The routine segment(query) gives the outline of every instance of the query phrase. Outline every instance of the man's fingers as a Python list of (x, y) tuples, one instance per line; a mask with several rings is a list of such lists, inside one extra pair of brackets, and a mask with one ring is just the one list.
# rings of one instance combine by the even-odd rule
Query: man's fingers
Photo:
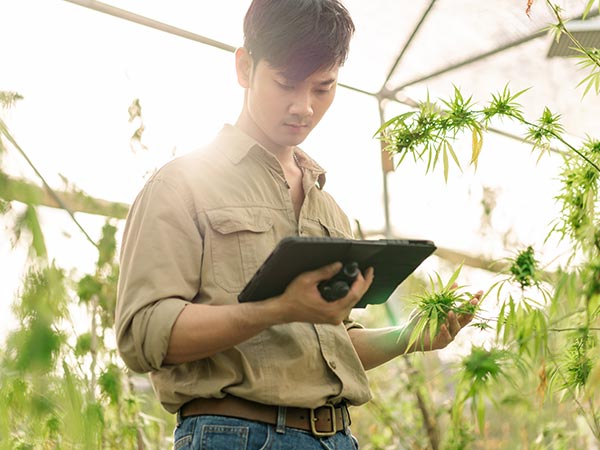
[(438, 334), (438, 335), (434, 342), (436, 341), (440, 341), (444, 342), (443, 346), (445, 347), (448, 343), (452, 341), (455, 335), (450, 331), (448, 326), (446, 324), (442, 324), (440, 328)]
[[(474, 315), (475, 314), (460, 314), (458, 318), (458, 320), (461, 326), (461, 328), (467, 325), (473, 319)], [(477, 306), (481, 300), (482, 294), (483, 296), (483, 291), (479, 290), (476, 294), (475, 293), (469, 302), (472, 306)]]
[(373, 281), (374, 277), (374, 271), (373, 267), (369, 267), (365, 272), (366, 273), (359, 272), (358, 277), (352, 285), (350, 292), (346, 295), (345, 299), (347, 299), (348, 303), (353, 305), (357, 303), (367, 291), (371, 285)]
[(472, 297), (471, 302), (471, 303), (475, 305), (479, 303), (483, 294), (483, 292), (484, 291), (480, 290)]
[(335, 275), (341, 270), (343, 266), (341, 262), (337, 262), (327, 265), (313, 271), (307, 272), (305, 274), (306, 279), (309, 283), (313, 283), (323, 281), (329, 279)]
[(366, 292), (372, 283), (374, 279), (374, 269), (373, 267), (369, 267), (365, 272), (364, 277), (366, 284), (365, 288), (363, 293)]
[(352, 290), (358, 290), (357, 294), (360, 298), (364, 295), (370, 286), (374, 278), (374, 269), (370, 266), (364, 273), (360, 272), (355, 282), (352, 286)]
[(458, 333), (462, 327), (458, 320), (458, 319), (457, 315), (452, 312), (448, 313), (448, 319), (446, 322), (451, 337), (454, 338)]

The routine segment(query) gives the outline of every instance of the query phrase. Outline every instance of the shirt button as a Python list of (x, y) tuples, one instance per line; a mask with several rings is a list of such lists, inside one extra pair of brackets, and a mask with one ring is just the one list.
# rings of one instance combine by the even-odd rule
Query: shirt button
[(336, 365), (335, 361), (330, 361), (330, 366), (332, 369), (336, 369), (337, 365)]

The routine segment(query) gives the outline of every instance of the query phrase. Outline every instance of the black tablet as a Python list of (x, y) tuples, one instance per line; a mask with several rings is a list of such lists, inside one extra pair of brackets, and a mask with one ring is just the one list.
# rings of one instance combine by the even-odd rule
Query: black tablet
[(289, 237), (282, 239), (237, 297), (240, 302), (258, 301), (282, 294), (290, 282), (301, 273), (319, 268), (337, 261), (344, 263), (357, 262), (362, 272), (371, 266), (375, 268), (375, 278), (370, 288), (355, 307), (363, 308), (370, 304), (380, 304), (385, 302), (400, 283), (410, 275), (422, 262), (436, 250), (434, 243), (426, 240), (354, 240), (337, 238), (303, 237)]

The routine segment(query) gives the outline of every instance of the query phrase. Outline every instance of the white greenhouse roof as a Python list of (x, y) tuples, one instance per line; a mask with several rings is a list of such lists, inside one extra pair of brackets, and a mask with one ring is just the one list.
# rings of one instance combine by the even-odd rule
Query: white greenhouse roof
[[(242, 21), (250, 0), (197, 1), (115, 0), (102, 4), (92, 1), (0, 0), (2, 56), (0, 90), (18, 92), (25, 98), (2, 115), (15, 138), (54, 187), (61, 187), (61, 174), (91, 196), (130, 204), (149, 172), (174, 156), (198, 148), (215, 134), (224, 122), (236, 121), (243, 94), (235, 78), (232, 53), (99, 11), (105, 4), (141, 17), (235, 47), (242, 44)], [(328, 170), (327, 188), (362, 229), (376, 233), (384, 229), (383, 191), (378, 140), (372, 138), (380, 123), (377, 98), (387, 97), (385, 116), (408, 109), (405, 103), (423, 101), (426, 96), (447, 98), (456, 86), (482, 104), (508, 83), (513, 92), (531, 87), (520, 99), (527, 117), (535, 121), (545, 106), (562, 115), (563, 126), (576, 139), (599, 134), (600, 98), (592, 92), (582, 99), (583, 88), (575, 88), (586, 72), (579, 71), (573, 58), (547, 58), (552, 38), (543, 30), (554, 20), (544, 1), (537, 0), (527, 16), (527, 0), (440, 0), (434, 1), (344, 0), (357, 26), (349, 58), (340, 75), (340, 82), (357, 90), (340, 88), (330, 112), (302, 147)], [(513, 244), (542, 244), (557, 209), (552, 200), (560, 158), (555, 155), (539, 162), (528, 146), (497, 133), (486, 134), (479, 170), (452, 171), (447, 185), (440, 173), (424, 176), (424, 167), (407, 164), (388, 176), (390, 219), (393, 234), (431, 239), (439, 245), (490, 258), (502, 257)], [(93, 248), (83, 250), (77, 232), (60, 211), (46, 211), (44, 224), (56, 238), (54, 255), (68, 250), (93, 253)], [(128, 122), (127, 108), (136, 97), (142, 106), (145, 129), (142, 141), (149, 149), (132, 152), (128, 143), (136, 125)], [(7, 152), (4, 169), (18, 177), (38, 181), (18, 154)], [(483, 195), (493, 190), (496, 205), (490, 229), (481, 232)], [(561, 1), (566, 19), (579, 17), (587, 1)], [(97, 234), (103, 220), (85, 216), (82, 220)], [(513, 123), (493, 124), (502, 133), (519, 134)], [(595, 7), (587, 21), (600, 25)], [(4, 255), (13, 251), (3, 242), (0, 252)], [(470, 152), (469, 140), (463, 144), (466, 154)]]

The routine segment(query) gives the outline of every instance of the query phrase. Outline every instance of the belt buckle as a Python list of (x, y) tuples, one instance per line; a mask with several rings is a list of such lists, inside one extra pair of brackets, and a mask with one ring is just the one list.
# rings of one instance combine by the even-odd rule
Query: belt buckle
[(318, 419), (315, 415), (315, 409), (311, 409), (310, 410), (310, 425), (312, 434), (317, 437), (329, 437), (334, 435), (337, 433), (336, 424), (335, 407), (331, 404), (326, 404), (321, 407), (316, 409), (325, 408), (329, 408), (331, 412), (331, 418), (332, 430), (323, 432), (316, 430), (316, 423)]

